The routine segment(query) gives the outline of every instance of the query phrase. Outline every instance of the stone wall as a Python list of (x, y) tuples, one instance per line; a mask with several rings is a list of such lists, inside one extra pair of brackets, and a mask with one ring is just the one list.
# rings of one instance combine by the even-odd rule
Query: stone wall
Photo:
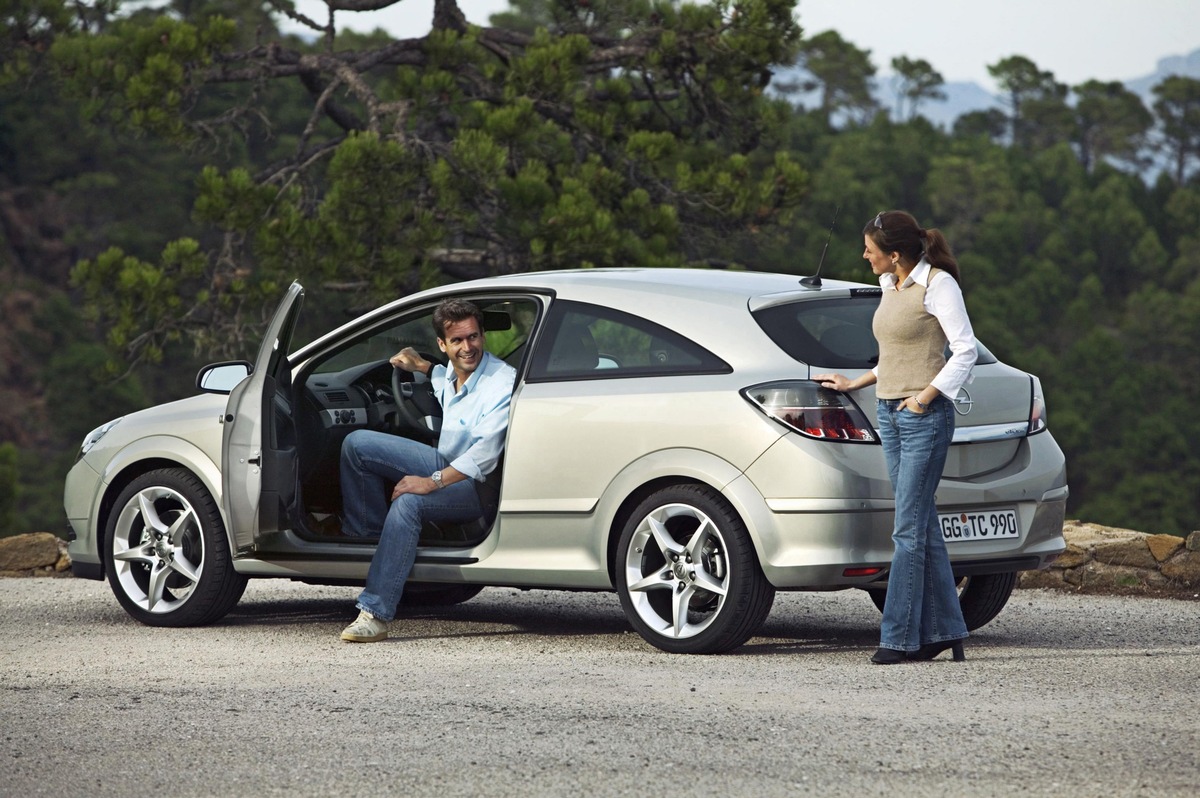
[(1191, 596), (1200, 591), (1200, 531), (1192, 532), (1186, 539), (1174, 535), (1145, 533), (1069, 520), (1063, 525), (1067, 548), (1048, 569), (1021, 573), (1020, 587), (1044, 587), (1074, 590), (1115, 590), (1134, 593), (1154, 593), (1177, 592)]
[[(1116, 591), (1134, 593), (1176, 593), (1190, 597), (1200, 596), (1200, 530), (1185, 539), (1174, 535), (1150, 534), (1068, 520), (1063, 527), (1067, 550), (1046, 570), (1023, 572), (1019, 583), (1021, 587), (1058, 589), (1080, 591)], [(70, 576), (70, 561), (65, 541), (47, 532), (0, 538), (0, 576)]]

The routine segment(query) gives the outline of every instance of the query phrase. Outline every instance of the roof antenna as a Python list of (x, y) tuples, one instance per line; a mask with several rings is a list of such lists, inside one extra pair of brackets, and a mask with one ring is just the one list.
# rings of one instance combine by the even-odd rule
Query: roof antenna
[(815, 275), (802, 277), (799, 282), (803, 286), (810, 288), (820, 288), (822, 285), (820, 274), (826, 255), (828, 247), (837, 218), (840, 212), (840, 205), (835, 208), (835, 213), (830, 225), (828, 234), (818, 264)]

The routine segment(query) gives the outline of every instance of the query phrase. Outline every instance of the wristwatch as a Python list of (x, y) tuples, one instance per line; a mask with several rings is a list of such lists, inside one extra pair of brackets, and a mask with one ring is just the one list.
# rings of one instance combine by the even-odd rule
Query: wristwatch
[(439, 470), (432, 473), (431, 478), (439, 489), (445, 488), (442, 478), (442, 472), (443, 471)]

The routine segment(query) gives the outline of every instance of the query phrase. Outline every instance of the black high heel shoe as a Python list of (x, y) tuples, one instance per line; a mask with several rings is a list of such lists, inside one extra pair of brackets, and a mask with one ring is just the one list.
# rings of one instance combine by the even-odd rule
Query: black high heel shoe
[(910, 657), (903, 651), (880, 647), (870, 658), (871, 662), (875, 664), (885, 665), (898, 664), (907, 661)]
[(948, 649), (952, 650), (953, 661), (960, 662), (965, 661), (965, 656), (962, 639), (936, 642), (924, 645), (914, 652), (908, 653), (908, 659), (915, 661), (931, 661), (941, 653)]

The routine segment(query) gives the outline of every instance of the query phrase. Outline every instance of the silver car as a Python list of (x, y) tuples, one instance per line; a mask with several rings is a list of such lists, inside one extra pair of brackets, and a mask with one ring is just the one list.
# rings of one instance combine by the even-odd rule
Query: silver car
[[(488, 349), (518, 369), (505, 457), (480, 491), (489, 512), (479, 522), (425, 528), (404, 603), (447, 604), (468, 600), (486, 586), (616, 591), (629, 622), (649, 643), (669, 652), (708, 653), (734, 649), (753, 635), (769, 613), (776, 590), (863, 589), (882, 607), (890, 560), (894, 502), (876, 429), (871, 389), (850, 395), (824, 390), (810, 378), (816, 372), (862, 373), (877, 359), (870, 321), (881, 294), (879, 287), (829, 280), (816, 287), (779, 274), (671, 269), (598, 269), (489, 278), (433, 289), (390, 303), (288, 354), (304, 290), (294, 283), (271, 323), (256, 361), (209, 365), (196, 378), (201, 394), (112, 420), (88, 435), (64, 488), (74, 574), (109, 581), (118, 601), (136, 619), (154, 626), (183, 626), (215, 622), (237, 603), (249, 577), (286, 578), (321, 584), (362, 584), (376, 540), (344, 537), (340, 528), (339, 450), (348, 432), (367, 428), (434, 442), (440, 425), (438, 406), (422, 376), (391, 368), (387, 358), (409, 344), (433, 360), (438, 352), (430, 320), (435, 303), (449, 296), (470, 299), (483, 310)], [(955, 400), (958, 427), (936, 498), (969, 629), (979, 628), (1001, 611), (1021, 570), (1043, 568), (1065, 547), (1062, 532), (1067, 487), (1063, 454), (1049, 432), (1039, 379), (1001, 363), (982, 347), (972, 380)]]

